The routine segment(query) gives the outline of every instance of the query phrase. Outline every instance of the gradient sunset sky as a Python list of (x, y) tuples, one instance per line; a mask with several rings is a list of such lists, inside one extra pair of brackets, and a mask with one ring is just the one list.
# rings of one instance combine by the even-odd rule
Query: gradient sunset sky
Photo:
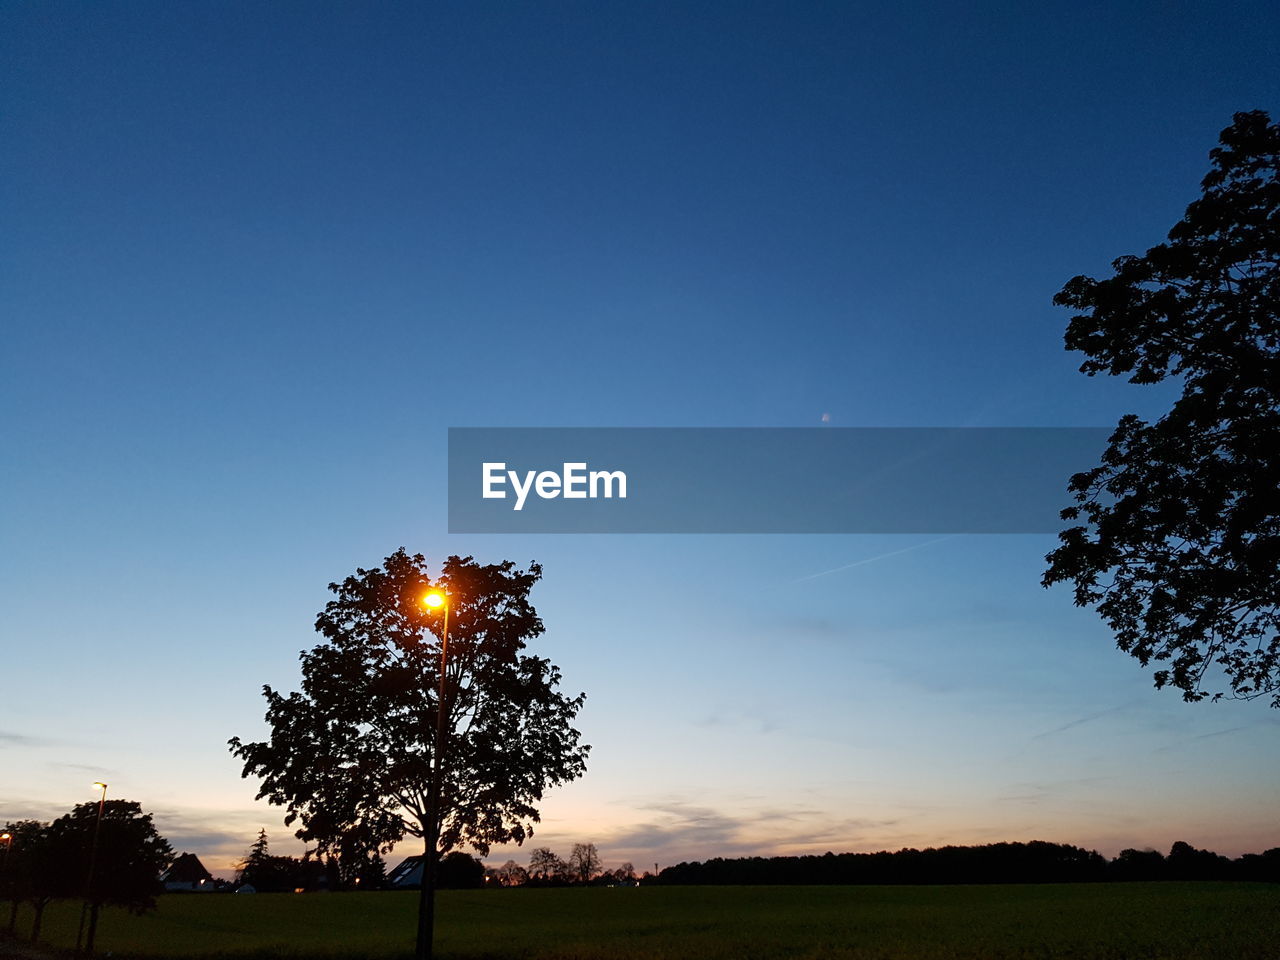
[(1049, 301), (1066, 280), (1158, 242), (1196, 194), (1218, 133), (1238, 110), (1280, 110), (1280, 7), (1247, 0), (1234, 4), (477, 3), (6, 3), (0, 6), (0, 270), (4, 635), (0, 731), (0, 819), (55, 816), (93, 796), (93, 780), (155, 812), (162, 834), (225, 875), (263, 826), (279, 853), (302, 849), (226, 750), (227, 738), (263, 736), (261, 685), (294, 690), (327, 585), (397, 549), (545, 565), (535, 600), (549, 630), (533, 648), (562, 667), (567, 693), (588, 692), (579, 726), (593, 748), (586, 778), (547, 797), (533, 846), (596, 842), (607, 865), (1042, 838), (1115, 852), (1183, 840), (1233, 856), (1280, 845), (1280, 713), (1260, 702), (1186, 705), (1118, 651), (1097, 616), (1038, 586), (1051, 536), (448, 536), (445, 519), (446, 428), (480, 426), (1109, 426), (1124, 412), (1159, 415), (1171, 392), (1082, 376), (1061, 342), (1067, 315)]

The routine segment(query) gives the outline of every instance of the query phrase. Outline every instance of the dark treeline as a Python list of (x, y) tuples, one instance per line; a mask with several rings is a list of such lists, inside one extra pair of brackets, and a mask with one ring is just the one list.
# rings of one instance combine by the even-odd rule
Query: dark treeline
[(245, 858), (237, 865), (236, 882), (226, 885), (227, 889), (251, 888), (257, 893), (362, 890), (380, 890), (386, 881), (385, 865), (378, 851), (366, 849), (348, 851), (346, 855), (323, 858), (307, 853), (301, 858), (270, 854), (267, 834), (263, 828)]
[(919, 884), (1088, 882), (1143, 880), (1239, 880), (1280, 882), (1280, 847), (1258, 854), (1247, 854), (1235, 860), (1178, 841), (1167, 856), (1155, 851), (1126, 849), (1110, 862), (1096, 852), (1069, 845), (1035, 841), (878, 852), (779, 857), (717, 858), (702, 862), (684, 862), (662, 870), (653, 882), (664, 884), (748, 885), (753, 884)]

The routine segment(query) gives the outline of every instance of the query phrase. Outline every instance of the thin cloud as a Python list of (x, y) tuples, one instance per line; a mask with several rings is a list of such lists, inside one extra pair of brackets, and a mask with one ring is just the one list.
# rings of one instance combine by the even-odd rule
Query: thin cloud
[(792, 855), (838, 849), (842, 852), (870, 843), (878, 847), (884, 843), (886, 831), (899, 825), (899, 820), (850, 818), (831, 821), (828, 811), (806, 808), (770, 808), (740, 813), (732, 813), (681, 801), (662, 801), (643, 805), (639, 809), (658, 815), (649, 820), (616, 830), (602, 840), (602, 849), (638, 860), (655, 858), (669, 862), (715, 857)]
[(51, 762), (46, 765), (51, 769), (58, 770), (65, 770), (80, 773), (88, 773), (96, 776), (104, 773), (101, 766), (70, 762)]
[(37, 747), (54, 745), (56, 741), (43, 737), (34, 736), (10, 731), (0, 731), (0, 744), (12, 747)]
[(43, 801), (34, 801), (10, 798), (0, 798), (0, 822), (27, 820), (51, 821), (71, 811), (70, 805), (58, 805)]
[(769, 710), (762, 708), (739, 710), (715, 710), (696, 721), (701, 727), (726, 727), (745, 728), (756, 734), (768, 734), (780, 729), (782, 725)]

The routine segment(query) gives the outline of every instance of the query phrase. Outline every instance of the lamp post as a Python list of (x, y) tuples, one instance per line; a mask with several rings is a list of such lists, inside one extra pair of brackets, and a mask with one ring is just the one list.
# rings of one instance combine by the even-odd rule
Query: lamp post
[(443, 757), (446, 739), (445, 680), (450, 606), (448, 596), (443, 590), (433, 589), (423, 596), (422, 603), (426, 608), (443, 611), (435, 740), (431, 779), (428, 793), (429, 823), (424, 851), (422, 881), (420, 886), (419, 915), (416, 956), (420, 960), (431, 960), (433, 943), (435, 891), (438, 859), (438, 844), (442, 821), (440, 810), (443, 775)]
[[(5, 847), (3, 862), (0, 872), (4, 875), (5, 880), (8, 881), (8, 861), (14, 837), (9, 831), (0, 834), (0, 841), (4, 841)], [(8, 934), (13, 934), (16, 924), (16, 919), (19, 901), (16, 891), (14, 891), (7, 928)]]
[[(90, 914), (99, 837), (104, 813), (106, 792), (108, 784), (96, 780), (92, 785), (101, 790), (91, 845), (89, 862), (85, 887), (85, 900), (82, 908), (75, 951), (80, 952), (84, 937), (86, 916)], [(90, 927), (87, 950), (91, 950), (96, 926), (96, 911), (94, 911)]]

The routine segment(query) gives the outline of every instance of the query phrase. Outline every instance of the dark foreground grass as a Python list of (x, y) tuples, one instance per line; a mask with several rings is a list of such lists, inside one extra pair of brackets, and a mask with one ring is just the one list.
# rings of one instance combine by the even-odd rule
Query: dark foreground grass
[[(514, 958), (521, 960), (743, 960), (747, 958), (882, 958), (886, 960), (951, 960), (961, 958), (1087, 958), (1093, 960), (1278, 960), (1280, 956), (1280, 885), (1221, 883), (1156, 883), (910, 887), (671, 887), (447, 891), (440, 894), (437, 956), (451, 960)], [(116, 911), (105, 911), (99, 933), (99, 955), (157, 958), (400, 958), (411, 954), (416, 902), (414, 893), (165, 896), (157, 912), (138, 918)], [(51, 906), (44, 933), (52, 945), (66, 947), (74, 941), (77, 910), (72, 904)]]

